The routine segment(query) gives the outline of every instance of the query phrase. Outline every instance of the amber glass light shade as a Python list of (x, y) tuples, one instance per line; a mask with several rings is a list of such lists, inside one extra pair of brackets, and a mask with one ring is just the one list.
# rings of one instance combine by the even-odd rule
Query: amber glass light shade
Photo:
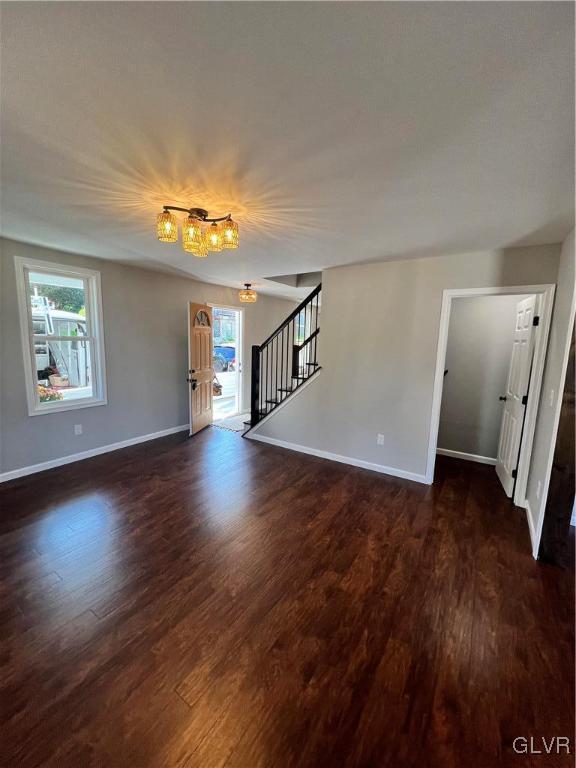
[(193, 255), (199, 258), (206, 258), (208, 255), (208, 251), (205, 238), (204, 239), (203, 232), (201, 238), (199, 242), (194, 244), (190, 251)]
[(178, 225), (176, 217), (168, 211), (164, 211), (157, 216), (157, 233), (158, 239), (162, 242), (176, 242), (178, 238)]
[(238, 295), (240, 302), (245, 303), (255, 303), (257, 300), (257, 292), (251, 288), (251, 284), (247, 283), (244, 289), (240, 290)]
[(202, 230), (200, 221), (189, 216), (182, 224), (182, 244), (185, 251), (192, 253), (199, 249), (202, 242)]
[(239, 247), (239, 235), (238, 224), (231, 219), (228, 219), (221, 224), (223, 243), (223, 249), (234, 249)]
[(208, 251), (215, 252), (223, 251), (223, 244), (221, 227), (218, 223), (214, 222), (204, 230), (204, 238)]

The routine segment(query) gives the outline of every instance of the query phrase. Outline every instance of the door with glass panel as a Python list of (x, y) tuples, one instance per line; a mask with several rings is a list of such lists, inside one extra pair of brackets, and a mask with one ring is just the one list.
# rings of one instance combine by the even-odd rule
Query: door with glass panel
[(213, 374), (212, 349), (212, 310), (209, 306), (190, 303), (188, 317), (189, 339), (189, 362), (188, 379), (189, 391), (190, 435), (194, 434), (212, 423), (212, 396)]

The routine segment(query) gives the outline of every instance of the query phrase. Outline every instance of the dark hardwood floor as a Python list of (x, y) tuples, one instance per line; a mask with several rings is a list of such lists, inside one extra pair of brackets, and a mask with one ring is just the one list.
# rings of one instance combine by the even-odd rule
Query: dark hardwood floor
[(8, 483), (0, 491), (1, 765), (52, 768), (218, 768), (358, 767), (489, 768), (496, 766), (573, 766), (573, 756), (514, 754), (513, 739), (533, 736), (542, 751), (541, 737), (574, 736), (574, 573), (534, 562), (524, 513), (506, 501), (491, 467), (439, 458), (435, 486), (427, 487), (244, 440), (238, 434), (210, 428), (190, 440), (178, 435)]

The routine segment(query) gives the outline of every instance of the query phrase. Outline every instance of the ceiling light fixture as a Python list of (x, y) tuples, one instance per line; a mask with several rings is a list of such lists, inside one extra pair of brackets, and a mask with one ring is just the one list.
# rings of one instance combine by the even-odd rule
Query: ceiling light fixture
[(247, 303), (255, 303), (257, 300), (257, 292), (251, 288), (251, 283), (245, 283), (245, 288), (240, 290), (238, 294), (240, 302)]
[(200, 221), (190, 216), (182, 222), (182, 244), (185, 251), (193, 253), (199, 249), (202, 242), (202, 230)]
[(157, 236), (160, 241), (172, 243), (178, 241), (178, 221), (172, 210), (187, 213), (187, 217), (182, 223), (182, 245), (185, 251), (201, 258), (206, 257), (209, 251), (218, 252), (224, 249), (236, 249), (239, 244), (239, 231), (238, 224), (232, 219), (231, 214), (223, 217), (210, 218), (207, 210), (200, 208), (188, 208), (166, 205), (157, 217)]
[(223, 250), (223, 242), (221, 228), (218, 222), (213, 222), (205, 231), (205, 239), (208, 250), (214, 252), (219, 252)]
[(225, 221), (221, 226), (223, 243), (223, 249), (233, 249), (238, 247), (239, 237), (238, 225), (230, 218)]
[(176, 242), (178, 238), (177, 218), (166, 209), (157, 217), (157, 235), (159, 240), (163, 242)]

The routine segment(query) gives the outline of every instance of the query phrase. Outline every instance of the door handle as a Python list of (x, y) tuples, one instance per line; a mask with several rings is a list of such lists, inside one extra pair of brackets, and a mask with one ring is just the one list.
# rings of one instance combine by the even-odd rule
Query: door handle
[(187, 378), (187, 382), (190, 383), (193, 391), (197, 388), (197, 379), (193, 378)]
[(502, 401), (506, 401), (507, 399), (507, 397), (505, 396), (499, 396), (499, 400)]

